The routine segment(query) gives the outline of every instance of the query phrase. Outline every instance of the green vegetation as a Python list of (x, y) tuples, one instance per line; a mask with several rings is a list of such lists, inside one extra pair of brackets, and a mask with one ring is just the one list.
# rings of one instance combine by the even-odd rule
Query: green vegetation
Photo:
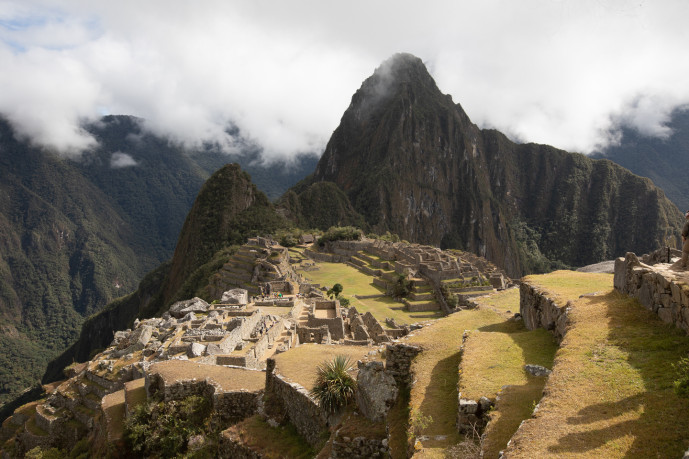
[(527, 457), (576, 455), (580, 457), (680, 457), (687, 448), (686, 433), (689, 429), (689, 399), (678, 396), (673, 389), (676, 376), (671, 363), (680, 361), (689, 351), (689, 338), (684, 331), (662, 323), (656, 315), (642, 307), (637, 301), (612, 290), (612, 275), (588, 274), (562, 271), (540, 276), (529, 276), (526, 281), (537, 286), (559, 302), (571, 301), (570, 324), (567, 334), (555, 358), (554, 372), (549, 377), (547, 393), (540, 402), (538, 416), (524, 424), (512, 441), (510, 457)]
[(348, 405), (353, 399), (356, 388), (356, 381), (348, 372), (351, 366), (349, 358), (343, 355), (337, 355), (332, 361), (324, 362), (317, 367), (317, 377), (313, 388), (311, 389), (310, 394), (318, 400), (321, 407), (327, 411), (333, 413), (337, 411), (341, 408)]
[(342, 292), (343, 291), (343, 287), (340, 283), (336, 283), (327, 291), (327, 295), (331, 297), (334, 295), (335, 298), (339, 298), (339, 296)]
[(408, 296), (412, 289), (412, 282), (404, 275), (398, 275), (392, 289), (392, 296), (396, 298), (403, 298)]
[(210, 444), (209, 440), (217, 436), (217, 432), (213, 432), (209, 418), (212, 410), (211, 402), (208, 398), (199, 396), (191, 396), (182, 400), (163, 402), (151, 401), (136, 407), (133, 414), (126, 420), (124, 433), (126, 442), (133, 452), (141, 454), (146, 457), (174, 457), (185, 452), (190, 437), (201, 434), (206, 438), (206, 442)]
[(348, 226), (346, 227), (331, 227), (319, 238), (317, 242), (319, 246), (324, 246), (327, 242), (344, 240), (343, 241), (361, 240), (363, 234), (361, 230), (354, 227)]
[(244, 445), (266, 458), (282, 458), (309, 459), (316, 456), (316, 452), (298, 433), (293, 425), (289, 424), (285, 426), (272, 427), (259, 415), (255, 415), (231, 427), (221, 434), (239, 438)]
[(345, 193), (334, 183), (326, 182), (320, 182), (309, 185), (302, 183), (296, 185), (293, 189), (286, 192), (278, 202), (277, 206), (283, 209), (294, 224), (302, 228), (317, 228), (323, 231), (334, 226), (350, 225), (358, 227), (365, 227), (365, 222), (362, 216), (355, 211)]
[(685, 397), (689, 397), (689, 358), (684, 357), (675, 364), (673, 366), (677, 376), (677, 378), (674, 382), (674, 388), (676, 393), (680, 396)]

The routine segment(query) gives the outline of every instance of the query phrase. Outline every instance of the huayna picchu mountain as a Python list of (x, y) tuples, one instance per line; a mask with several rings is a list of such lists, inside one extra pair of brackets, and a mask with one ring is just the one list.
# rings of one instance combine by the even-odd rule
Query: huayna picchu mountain
[[(581, 266), (612, 258), (628, 251), (646, 253), (666, 244), (667, 238), (676, 239), (682, 220), (680, 212), (650, 180), (642, 178), (607, 160), (593, 160), (583, 155), (570, 153), (545, 145), (515, 143), (496, 130), (482, 130), (472, 123), (460, 105), (453, 102), (451, 96), (442, 94), (420, 59), (407, 54), (397, 54), (382, 64), (354, 95), (313, 174), (283, 197), (281, 204), (292, 218), (314, 221), (298, 211), (306, 207), (298, 197), (309, 195), (309, 187), (322, 187), (321, 182), (333, 182), (345, 193), (355, 210), (347, 224), (362, 216), (371, 229), (378, 233), (390, 231), (410, 241), (466, 250), (483, 256), (505, 269), (513, 277), (532, 272), (544, 272), (560, 266)], [(310, 216), (329, 210), (309, 208)]]

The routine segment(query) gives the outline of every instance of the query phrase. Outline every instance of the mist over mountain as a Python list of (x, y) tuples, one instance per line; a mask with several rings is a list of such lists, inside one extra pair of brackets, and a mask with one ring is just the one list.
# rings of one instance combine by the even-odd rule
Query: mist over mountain
[(48, 361), (76, 340), (83, 320), (116, 298), (133, 291), (144, 275), (171, 257), (185, 219), (201, 186), (213, 172), (228, 162), (242, 162), (274, 199), (314, 168), (317, 158), (303, 155), (291, 163), (262, 164), (259, 149), (250, 145), (233, 156), (210, 149), (189, 151), (170, 141), (147, 132), (138, 118), (124, 116), (108, 116), (86, 128), (98, 143), (97, 148), (86, 151), (78, 158), (65, 158), (33, 146), (28, 140), (17, 137), (8, 122), (0, 119), (0, 343), (8, 352), (0, 354), (0, 404), (39, 379)]
[(598, 158), (606, 158), (624, 167), (641, 176), (648, 177), (658, 186), (664, 190), (669, 199), (683, 211), (689, 210), (689, 109), (684, 108), (674, 112), (667, 126), (670, 132), (666, 138), (652, 137), (643, 134), (634, 128), (624, 127), (621, 131), (620, 143), (592, 156)]
[[(514, 143), (498, 131), (478, 129), (460, 106), (441, 93), (420, 59), (407, 54), (399, 54), (384, 62), (354, 95), (312, 176), (293, 190), (299, 196), (318, 182), (333, 182), (345, 193), (354, 209), (375, 232), (391, 231), (408, 240), (470, 251), (486, 257), (516, 277), (528, 272), (541, 272), (564, 266), (580, 266), (615, 257), (629, 251), (644, 253), (663, 245), (668, 237), (676, 238), (682, 220), (679, 211), (650, 180), (644, 179), (609, 161), (592, 159), (545, 145)], [(282, 201), (288, 212), (298, 213), (299, 200)]]

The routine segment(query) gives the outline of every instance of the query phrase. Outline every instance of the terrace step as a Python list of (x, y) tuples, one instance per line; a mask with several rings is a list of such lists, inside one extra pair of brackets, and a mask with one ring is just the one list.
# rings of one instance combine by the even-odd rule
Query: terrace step
[(145, 378), (139, 378), (125, 383), (124, 391), (125, 399), (125, 413), (127, 417), (131, 415), (135, 408), (147, 401), (147, 396), (145, 386)]
[(120, 440), (123, 435), (123, 425), (125, 417), (125, 389), (120, 390), (107, 395), (103, 398), (101, 408), (103, 414), (103, 418), (107, 435), (108, 442), (114, 442)]

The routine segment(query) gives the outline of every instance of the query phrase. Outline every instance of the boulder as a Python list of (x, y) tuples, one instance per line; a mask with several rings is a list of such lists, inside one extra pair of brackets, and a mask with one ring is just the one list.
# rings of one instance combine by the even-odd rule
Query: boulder
[(359, 362), (359, 372), (357, 378), (356, 402), (359, 410), (365, 417), (374, 422), (379, 422), (384, 421), (390, 408), (394, 403), (398, 394), (397, 386), (394, 378), (384, 370), (383, 363), (379, 361), (365, 363)]
[(529, 373), (534, 376), (546, 376), (550, 375), (551, 372), (552, 371), (542, 366), (530, 364), (526, 364), (524, 367), (525, 371)]
[(169, 311), (170, 315), (178, 319), (183, 317), (190, 312), (198, 313), (207, 311), (209, 306), (207, 302), (197, 297), (189, 300), (180, 301), (175, 303), (170, 307)]
[(187, 352), (187, 356), (190, 358), (199, 357), (203, 355), (206, 350), (206, 346), (200, 343), (194, 342), (189, 346), (189, 348)]
[(236, 289), (228, 290), (223, 293), (221, 299), (221, 303), (226, 304), (240, 305), (244, 305), (248, 304), (248, 291), (244, 289)]

